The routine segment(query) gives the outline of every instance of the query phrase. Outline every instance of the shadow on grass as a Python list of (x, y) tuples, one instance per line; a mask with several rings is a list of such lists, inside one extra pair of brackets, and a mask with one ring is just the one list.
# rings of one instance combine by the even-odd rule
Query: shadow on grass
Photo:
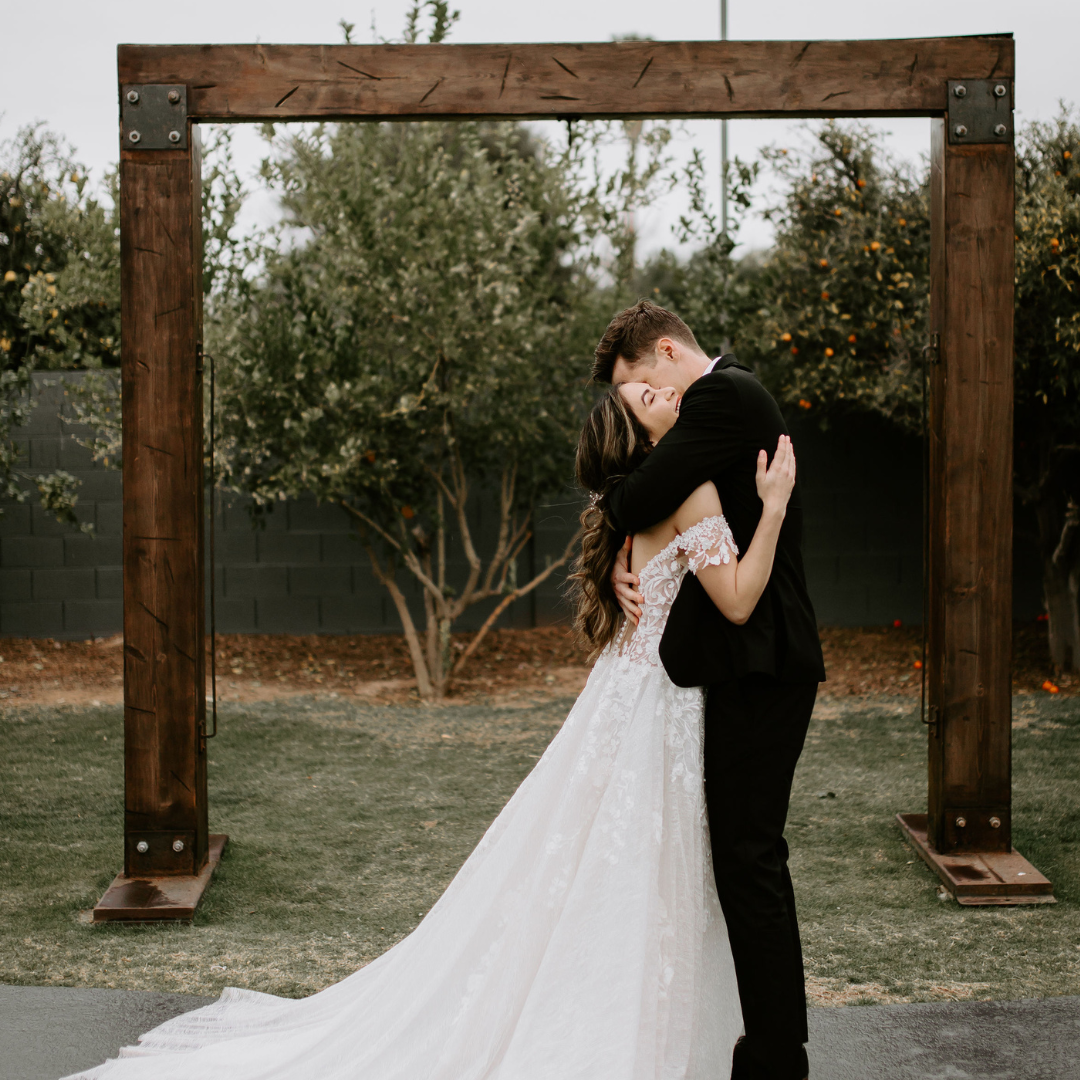
[[(345, 976), (405, 936), (427, 911), (556, 731), (570, 704), (569, 700), (516, 709), (376, 707), (311, 698), (224, 709), (220, 738), (210, 744), (210, 828), (232, 838), (193, 926), (89, 926), (84, 917), (121, 865), (123, 763), (120, 709), (9, 708), (0, 719), (0, 945), (0, 983), (115, 987), (212, 994), (231, 984), (286, 995), (305, 995)], [(1017, 698), (1015, 843), (1054, 883), (1059, 905), (1039, 908), (965, 909), (938, 900), (935, 880), (902, 842), (892, 815), (925, 807), (925, 735), (909, 702), (893, 699), (822, 701), (796, 779), (788, 833), (804, 935), (810, 999), (819, 1004), (954, 998), (1025, 997), (1075, 992), (1080, 964), (1080, 875), (1073, 845), (1080, 830), (1080, 787), (1076, 781), (1080, 702)]]

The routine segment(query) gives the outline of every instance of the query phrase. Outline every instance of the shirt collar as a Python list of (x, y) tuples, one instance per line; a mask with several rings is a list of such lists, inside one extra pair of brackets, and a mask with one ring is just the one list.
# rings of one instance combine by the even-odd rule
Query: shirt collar
[(703, 374), (707, 374), (711, 373), (723, 357), (719, 356), (714, 358), (711, 362), (706, 368)]

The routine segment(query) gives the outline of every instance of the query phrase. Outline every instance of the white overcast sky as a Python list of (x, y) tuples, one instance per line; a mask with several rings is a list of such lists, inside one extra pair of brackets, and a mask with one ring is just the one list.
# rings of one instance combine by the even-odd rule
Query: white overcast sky
[[(22, 125), (40, 119), (67, 137), (97, 177), (118, 154), (115, 48), (118, 43), (287, 42), (336, 43), (342, 39), (337, 21), (343, 17), (356, 24), (355, 41), (370, 42), (373, 19), (380, 37), (399, 36), (408, 0), (308, 0), (286, 3), (273, 0), (52, 0), (47, 3), (0, 0), (3, 62), (0, 66), (0, 138), (8, 138)], [(729, 0), (728, 30), (731, 39), (897, 38), (1013, 32), (1017, 40), (1016, 119), (1052, 118), (1059, 100), (1080, 102), (1080, 67), (1075, 56), (1080, 33), (1080, 0), (980, 0), (979, 4), (921, 0), (887, 3), (882, 0)], [(666, 40), (716, 38), (719, 34), (719, 0), (456, 0), (463, 16), (451, 35), (452, 42), (541, 41), (603, 41), (630, 33)], [(750, 159), (763, 144), (788, 145), (798, 137), (791, 122), (744, 120), (730, 122), (730, 152)], [(928, 148), (928, 120), (877, 120), (895, 153), (915, 160)], [(691, 142), (703, 148), (715, 177), (719, 161), (719, 122), (697, 121), (683, 126), (681, 153)], [(670, 224), (677, 214), (674, 197), (639, 224), (647, 247), (671, 246)], [(255, 165), (262, 145), (250, 127), (242, 132), (239, 157), (246, 170)], [(750, 221), (742, 234), (749, 247), (768, 242), (765, 223)]]

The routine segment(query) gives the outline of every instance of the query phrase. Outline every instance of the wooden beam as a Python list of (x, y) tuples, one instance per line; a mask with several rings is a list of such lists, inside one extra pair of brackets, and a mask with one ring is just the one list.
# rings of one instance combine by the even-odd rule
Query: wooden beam
[(195, 120), (248, 121), (347, 119), (686, 117), (767, 117), (934, 116), (946, 111), (946, 79), (1014, 76), (1014, 45), (1011, 35), (898, 40), (830, 41), (623, 42), (576, 44), (388, 45), (122, 45), (117, 48), (120, 84), (186, 84), (189, 115)]
[(929, 751), (929, 841), (938, 852), (1011, 852), (1011, 685), (1012, 459), (1014, 252), (1013, 216), (1014, 154), (1012, 145), (950, 146), (942, 119), (932, 124), (931, 219), (931, 324), (940, 337), (939, 358), (931, 382), (930, 592), (931, 596), (929, 689), (932, 718)]
[(201, 331), (200, 176), (198, 150), (123, 150), (121, 154), (121, 246), (122, 352), (125, 767), (125, 875), (197, 874), (206, 863), (208, 846), (205, 749), (201, 737), (205, 713), (203, 539), (203, 407), (201, 366), (197, 360)]

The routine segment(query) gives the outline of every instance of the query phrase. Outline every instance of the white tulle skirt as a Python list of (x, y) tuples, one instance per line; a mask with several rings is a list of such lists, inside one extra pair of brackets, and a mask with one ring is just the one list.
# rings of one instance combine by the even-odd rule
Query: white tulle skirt
[(716, 1080), (727, 1076), (741, 1020), (736, 980), (710, 865), (702, 776), (702, 692), (675, 688), (659, 666), (627, 660), (610, 649), (599, 661), (561, 730), (439, 900), (413, 933), (366, 967), (320, 993), (297, 1001), (229, 987), (216, 1003), (167, 1021), (100, 1067), (78, 1075), (85, 1080), (640, 1080)]

